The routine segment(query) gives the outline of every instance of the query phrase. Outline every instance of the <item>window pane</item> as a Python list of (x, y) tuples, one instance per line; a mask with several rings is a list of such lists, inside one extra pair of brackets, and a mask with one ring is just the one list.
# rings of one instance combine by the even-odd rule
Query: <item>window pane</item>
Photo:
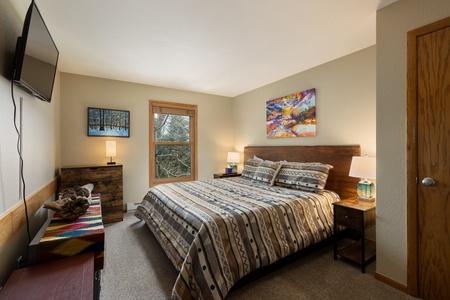
[(171, 178), (187, 176), (191, 176), (191, 147), (188, 145), (155, 145), (155, 178)]
[(154, 113), (154, 141), (159, 142), (189, 142), (190, 138), (190, 123), (189, 125), (190, 120), (189, 116), (168, 114), (164, 114)]

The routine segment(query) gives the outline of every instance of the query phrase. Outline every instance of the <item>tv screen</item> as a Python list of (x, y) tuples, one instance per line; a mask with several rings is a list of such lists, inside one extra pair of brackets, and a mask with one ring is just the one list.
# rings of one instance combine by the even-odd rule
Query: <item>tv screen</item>
[(58, 50), (37, 7), (33, 0), (28, 10), (25, 19), (22, 36), (18, 38), (16, 49), (15, 59), (14, 74), (13, 79), (16, 84), (40, 99), (50, 103), (52, 94), (54, 81), (59, 54)]

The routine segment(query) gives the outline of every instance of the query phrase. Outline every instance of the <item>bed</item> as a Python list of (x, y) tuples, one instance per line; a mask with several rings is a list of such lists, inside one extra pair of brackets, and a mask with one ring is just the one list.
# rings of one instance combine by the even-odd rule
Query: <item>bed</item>
[[(354, 196), (358, 179), (348, 176), (352, 156), (360, 155), (360, 146), (247, 146), (244, 150), (245, 166), (241, 177), (205, 180), (160, 185), (150, 189), (136, 210), (135, 216), (146, 223), (179, 273), (172, 292), (172, 299), (224, 299), (235, 283), (249, 274), (330, 238), (333, 234), (333, 214), (332, 203), (341, 199)], [(298, 169), (310, 178), (304, 181), (291, 180)]]

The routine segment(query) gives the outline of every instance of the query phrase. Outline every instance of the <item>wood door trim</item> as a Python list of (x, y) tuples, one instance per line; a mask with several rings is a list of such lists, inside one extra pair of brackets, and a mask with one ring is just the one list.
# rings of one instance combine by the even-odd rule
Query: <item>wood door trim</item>
[(450, 17), (438, 21), (408, 32), (407, 35), (407, 289), (409, 294), (416, 297), (420, 297), (419, 282), (419, 251), (418, 247), (419, 243), (418, 234), (418, 190), (417, 186), (418, 182), (418, 165), (417, 161), (418, 157), (417, 124), (418, 120), (417, 85), (418, 84), (417, 63), (418, 56), (417, 51), (417, 39), (422, 36), (445, 28), (450, 26)]

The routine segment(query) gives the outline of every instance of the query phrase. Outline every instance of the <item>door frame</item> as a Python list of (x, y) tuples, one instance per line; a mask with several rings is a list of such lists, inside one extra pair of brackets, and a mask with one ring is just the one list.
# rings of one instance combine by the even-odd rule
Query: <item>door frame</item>
[(418, 111), (417, 86), (418, 82), (417, 65), (417, 39), (422, 36), (442, 29), (450, 26), (450, 17), (438, 21), (413, 30), (407, 33), (407, 131), (407, 290), (409, 294), (416, 297), (420, 297), (421, 292), (419, 288), (419, 228), (418, 219), (419, 215), (418, 208), (418, 146), (417, 133)]

